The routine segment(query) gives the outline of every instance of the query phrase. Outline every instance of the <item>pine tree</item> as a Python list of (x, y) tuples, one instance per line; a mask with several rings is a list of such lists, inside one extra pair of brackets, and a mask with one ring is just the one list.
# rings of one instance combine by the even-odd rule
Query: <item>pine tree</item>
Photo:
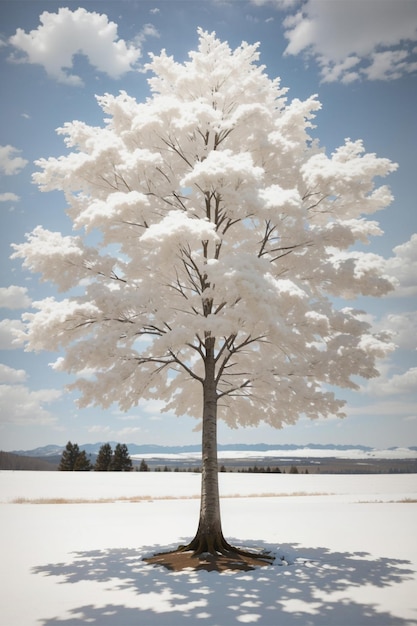
[(111, 465), (113, 452), (110, 444), (106, 443), (101, 446), (94, 466), (94, 471), (109, 471)]
[(93, 468), (89, 459), (88, 459), (85, 451), (80, 451), (78, 444), (72, 444), (70, 440), (66, 446), (65, 450), (63, 451), (58, 470), (61, 471), (89, 471)]
[(74, 471), (90, 471), (94, 468), (93, 467), (90, 461), (87, 456), (85, 450), (81, 450), (83, 451), (80, 451), (76, 458), (74, 466)]
[(139, 471), (149, 471), (149, 467), (145, 460), (142, 459), (142, 460), (140, 464)]
[(75, 467), (76, 460), (80, 453), (78, 444), (73, 444), (69, 440), (64, 451), (63, 451), (58, 469), (60, 471), (74, 471)]
[(111, 471), (131, 471), (133, 468), (132, 462), (130, 457), (128, 451), (126, 444), (117, 444), (115, 449), (110, 467)]

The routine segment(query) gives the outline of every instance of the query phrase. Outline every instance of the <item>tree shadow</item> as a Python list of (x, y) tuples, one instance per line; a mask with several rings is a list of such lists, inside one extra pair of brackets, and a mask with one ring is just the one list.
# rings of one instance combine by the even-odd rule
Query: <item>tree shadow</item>
[[(32, 570), (34, 574), (58, 577), (58, 584), (82, 585), (86, 580), (104, 584), (110, 600), (105, 606), (89, 604), (73, 607), (70, 617), (59, 617), (40, 619), (42, 626), (79, 626), (86, 623), (96, 626), (164, 626), (207, 624), (226, 626), (252, 622), (259, 625), (312, 626), (328, 626), (337, 624), (363, 626), (417, 626), (417, 620), (403, 619), (371, 603), (358, 602), (349, 595), (351, 589), (366, 585), (381, 588), (387, 588), (413, 579), (415, 572), (408, 561), (381, 557), (376, 559), (364, 552), (353, 553), (332, 551), (325, 548), (299, 548), (296, 544), (277, 547), (258, 542), (247, 542), (244, 547), (268, 550), (277, 556), (275, 562), (271, 565), (247, 572), (232, 571), (219, 573), (198, 570), (170, 571), (163, 567), (150, 565), (142, 560), (160, 550), (160, 546), (146, 546), (136, 549), (113, 549), (71, 553), (72, 561), (38, 566)], [(120, 591), (128, 592), (128, 602), (120, 604)], [(79, 589), (78, 599), (88, 594)], [(111, 596), (113, 590), (115, 595), (113, 604)]]

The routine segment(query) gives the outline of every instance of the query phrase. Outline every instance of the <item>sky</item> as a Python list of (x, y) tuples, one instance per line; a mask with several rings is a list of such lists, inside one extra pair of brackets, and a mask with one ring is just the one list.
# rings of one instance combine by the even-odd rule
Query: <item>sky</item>
[(380, 378), (361, 382), (359, 391), (338, 390), (338, 396), (346, 401), (346, 419), (308, 420), (301, 417), (297, 424), (278, 430), (264, 426), (234, 430), (219, 424), (219, 443), (328, 444), (361, 444), (380, 448), (417, 445), (417, 217), (415, 183), (417, 172), (417, 2), (413, 0), (158, 0), (152, 2), (137, 0), (81, 0), (74, 2), (47, 0), (0, 0), (0, 72), (2, 83), (0, 130), (0, 450), (26, 450), (49, 444), (65, 445), (68, 440), (81, 444), (108, 441), (143, 444), (180, 445), (200, 443), (195, 419), (162, 413), (157, 402), (145, 402), (124, 414), (115, 406), (107, 410), (95, 407), (78, 409), (75, 395), (64, 388), (71, 378), (50, 368), (58, 356), (53, 353), (29, 353), (14, 344), (14, 331), (22, 327), (21, 314), (30, 309), (32, 302), (56, 293), (53, 287), (23, 270), (19, 260), (10, 260), (11, 243), (20, 243), (38, 225), (70, 235), (71, 225), (61, 192), (41, 193), (32, 181), (36, 159), (67, 153), (62, 140), (54, 130), (75, 118), (95, 126), (104, 124), (95, 96), (124, 90), (141, 102), (150, 94), (144, 69), (149, 53), (157, 54), (163, 49), (181, 63), (198, 44), (197, 27), (214, 32), (234, 49), (243, 41), (260, 43), (260, 60), (271, 78), (280, 77), (282, 86), (289, 88), (288, 99), (304, 99), (316, 93), (323, 107), (316, 117), (314, 134), (329, 154), (347, 138), (363, 140), (366, 150), (396, 162), (400, 168), (386, 180), (395, 198), (392, 205), (376, 216), (385, 234), (372, 240), (370, 251), (385, 256), (390, 274), (399, 282), (396, 291), (382, 298), (363, 298), (353, 304), (367, 311), (376, 328), (393, 331), (397, 350), (379, 364)]

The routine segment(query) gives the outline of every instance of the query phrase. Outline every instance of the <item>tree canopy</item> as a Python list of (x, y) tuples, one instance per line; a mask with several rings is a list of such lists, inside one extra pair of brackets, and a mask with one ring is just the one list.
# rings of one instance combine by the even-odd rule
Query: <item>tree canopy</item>
[[(397, 168), (390, 160), (366, 153), (362, 142), (349, 140), (329, 156), (309, 134), (320, 105), (316, 97), (289, 101), (278, 79), (271, 80), (258, 62), (257, 46), (244, 43), (234, 51), (212, 33), (200, 31), (199, 47), (183, 65), (163, 52), (149, 62), (151, 98), (140, 103), (125, 93), (97, 97), (106, 117), (103, 126), (90, 126), (78, 120), (58, 129), (70, 151), (66, 156), (38, 160), (41, 170), (33, 177), (43, 191), (64, 190), (69, 208), (68, 213), (79, 235), (67, 236), (38, 227), (15, 249), (25, 266), (71, 295), (60, 300), (50, 297), (36, 303), (38, 312), (26, 314), (28, 348), (66, 350), (54, 366), (79, 376), (73, 386), (82, 392), (81, 405), (118, 403), (125, 411), (144, 398), (162, 398), (168, 410), (201, 418), (205, 337), (213, 337), (219, 414), (230, 426), (258, 424), (262, 420), (277, 427), (296, 421), (300, 416), (343, 415), (342, 406), (327, 386), (356, 388), (353, 376), (376, 376), (375, 359), (386, 354), (386, 338), (371, 331), (361, 312), (349, 307), (337, 307), (332, 296), (351, 298), (359, 294), (382, 295), (392, 287), (383, 273), (383, 259), (372, 253), (352, 251), (352, 246), (382, 232), (376, 221), (365, 218), (391, 203), (389, 188), (373, 183)], [(83, 371), (93, 372), (95, 376), (83, 377)]]

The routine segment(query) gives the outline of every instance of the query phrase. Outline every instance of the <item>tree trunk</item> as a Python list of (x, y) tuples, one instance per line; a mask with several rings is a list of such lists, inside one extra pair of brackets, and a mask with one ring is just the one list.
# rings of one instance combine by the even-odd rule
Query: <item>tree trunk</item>
[(203, 413), (202, 436), (202, 468), (200, 514), (198, 529), (195, 537), (187, 547), (188, 550), (192, 550), (198, 554), (206, 552), (213, 554), (224, 551), (227, 545), (222, 535), (218, 478), (217, 441), (217, 396), (215, 376), (214, 338), (208, 337), (206, 341), (205, 376), (203, 387)]
[[(218, 475), (217, 442), (217, 394), (215, 372), (214, 338), (206, 337), (205, 377), (203, 385), (203, 395), (204, 401), (203, 410), (202, 445), (202, 467), (200, 517), (196, 535), (189, 544), (180, 547), (172, 553), (164, 553), (147, 560), (151, 562), (160, 563), (170, 568), (175, 568), (170, 559), (170, 555), (191, 551), (196, 556), (208, 553), (214, 557), (221, 555), (227, 556), (227, 568), (238, 569), (251, 569), (255, 566), (266, 565), (275, 558), (267, 553), (249, 552), (230, 545), (224, 538), (221, 523)], [(246, 558), (244, 562), (236, 562), (236, 555)]]

